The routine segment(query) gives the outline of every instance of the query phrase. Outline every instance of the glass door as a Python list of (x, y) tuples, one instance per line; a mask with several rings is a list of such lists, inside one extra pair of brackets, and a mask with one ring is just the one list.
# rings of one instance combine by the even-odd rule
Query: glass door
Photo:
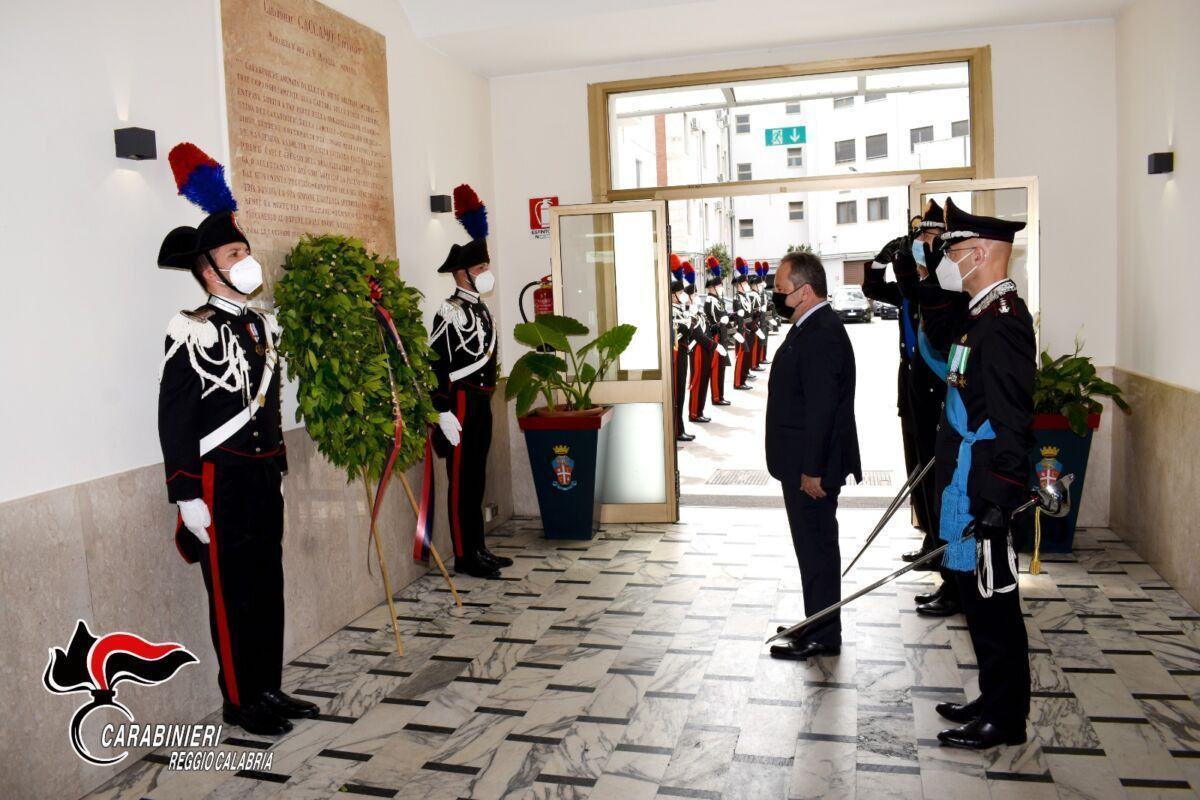
[(920, 213), (929, 198), (944, 206), (946, 197), (951, 197), (957, 207), (969, 213), (1025, 222), (1026, 226), (1015, 238), (1010, 264), (1010, 276), (1018, 286), (1019, 294), (1025, 301), (1035, 322), (1035, 331), (1040, 333), (1039, 318), (1040, 312), (1039, 227), (1037, 177), (945, 181), (911, 184), (910, 189), (910, 206), (912, 216)]
[(672, 522), (678, 518), (673, 417), (671, 411), (669, 288), (667, 209), (665, 200), (640, 201), (551, 207), (550, 225), (554, 310), (583, 322), (594, 336), (619, 324), (629, 323), (638, 327), (631, 343), (611, 370), (598, 380), (591, 396), (595, 402), (614, 406), (601, 491), (603, 522)]

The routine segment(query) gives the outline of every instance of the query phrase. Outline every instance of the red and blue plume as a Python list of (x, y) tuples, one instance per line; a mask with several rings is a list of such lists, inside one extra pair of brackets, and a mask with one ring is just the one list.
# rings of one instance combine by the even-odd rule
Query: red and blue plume
[(682, 270), (685, 282), (695, 285), (696, 277), (695, 270), (690, 261), (684, 261), (682, 264)]
[(477, 194), (468, 184), (462, 184), (454, 189), (453, 194), (454, 213), (456, 217), (473, 240), (485, 238), (489, 231), (486, 207)]
[(744, 258), (738, 256), (735, 260), (735, 268), (738, 274), (744, 277), (748, 275), (749, 269), (748, 265)]
[(669, 257), (670, 270), (672, 273), (681, 268), (683, 262), (677, 254), (672, 253)]
[(222, 212), (233, 212), (237, 210), (237, 205), (225, 177), (224, 167), (193, 144), (185, 141), (172, 148), (168, 157), (178, 189), (178, 193), (210, 215)]
[(706, 267), (712, 277), (720, 278), (722, 275), (720, 263), (718, 259), (714, 256), (708, 256), (706, 260)]
[(765, 277), (767, 272), (767, 268), (765, 262), (755, 262), (755, 273), (760, 277)]

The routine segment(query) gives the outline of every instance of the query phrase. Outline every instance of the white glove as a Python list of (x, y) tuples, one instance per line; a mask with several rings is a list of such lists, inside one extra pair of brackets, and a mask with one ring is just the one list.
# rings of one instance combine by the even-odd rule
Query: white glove
[(211, 525), (211, 517), (209, 509), (202, 498), (197, 498), (178, 502), (178, 506), (184, 527), (194, 534), (201, 543), (207, 545), (211, 542), (206, 529)]
[(737, 313), (740, 319), (745, 317), (745, 312), (741, 310), (740, 309)]
[(723, 357), (727, 356), (727, 352), (723, 345), (718, 344), (716, 347), (716, 351)]
[(744, 344), (745, 340), (741, 333), (734, 333), (734, 339), (740, 344)]
[(728, 324), (729, 320), (729, 319), (728, 315), (724, 315), (719, 319), (720, 324)]
[(694, 347), (695, 347), (696, 343), (695, 341), (690, 341), (687, 348), (688, 352), (691, 352)]
[(457, 447), (461, 440), (461, 424), (455, 415), (451, 412), (439, 412), (438, 424), (443, 434), (451, 446)]

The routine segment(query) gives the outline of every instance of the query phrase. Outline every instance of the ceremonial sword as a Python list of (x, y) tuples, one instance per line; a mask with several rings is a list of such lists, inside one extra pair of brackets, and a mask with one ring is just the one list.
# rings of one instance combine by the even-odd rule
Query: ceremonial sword
[[(797, 632), (831, 615), (849, 603), (877, 589), (902, 575), (939, 556), (950, 546), (948, 542), (867, 587), (857, 591), (844, 599), (769, 637), (765, 642), (769, 644), (779, 639), (792, 636)], [(1071, 506), (1069, 488), (1075, 477), (1072, 473), (1056, 480), (1048, 486), (1038, 488), (1035, 496), (1012, 512), (1012, 516), (1037, 506), (1050, 517), (1065, 517), (1070, 512)], [(970, 538), (973, 534), (967, 533), (956, 544)]]
[(883, 515), (870, 534), (859, 551), (842, 572), (842, 578), (845, 576), (866, 551), (894, 514), (904, 500), (908, 498), (931, 469), (935, 462), (935, 458), (930, 458), (923, 468), (915, 469), (909, 476), (894, 499), (890, 503)]

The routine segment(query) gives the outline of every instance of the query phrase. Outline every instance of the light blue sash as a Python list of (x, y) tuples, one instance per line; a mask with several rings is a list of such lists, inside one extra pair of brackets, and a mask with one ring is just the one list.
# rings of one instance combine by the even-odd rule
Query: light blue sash
[[(976, 565), (975, 543), (972, 537), (963, 541), (962, 534), (973, 518), (969, 511), (970, 499), (967, 494), (967, 484), (972, 462), (972, 448), (975, 441), (995, 439), (995, 434), (988, 419), (973, 433), (968, 429), (968, 414), (957, 387), (948, 386), (945, 409), (948, 423), (961, 438), (956, 465), (951, 481), (942, 493), (939, 537), (949, 544), (943, 559), (943, 565), (949, 569), (966, 573), (974, 573)], [(923, 331), (918, 335), (918, 343), (923, 358), (933, 371), (943, 379), (948, 376), (948, 364), (934, 352)]]

